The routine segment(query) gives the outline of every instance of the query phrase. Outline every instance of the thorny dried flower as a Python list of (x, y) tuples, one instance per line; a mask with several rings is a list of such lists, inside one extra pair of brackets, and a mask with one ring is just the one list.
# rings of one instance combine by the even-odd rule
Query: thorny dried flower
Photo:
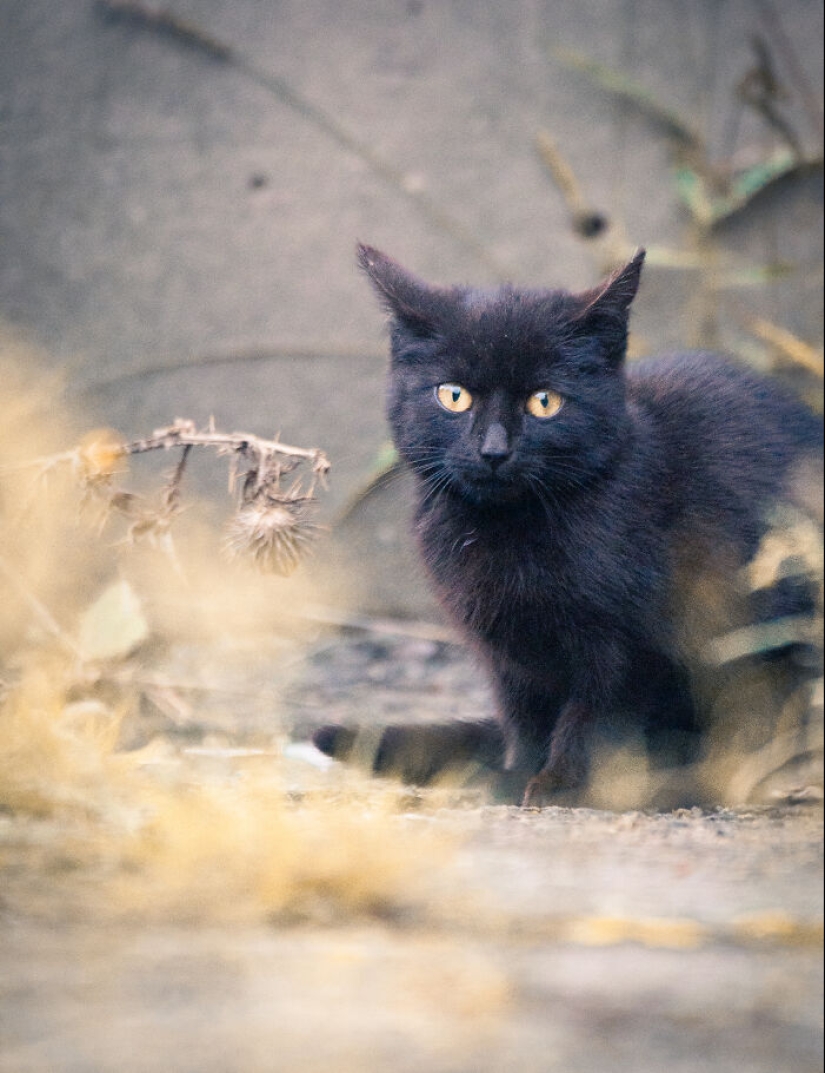
[(97, 497), (105, 498), (109, 495), (115, 477), (127, 469), (126, 459), (127, 451), (123, 440), (112, 429), (98, 429), (88, 433), (81, 441), (73, 452), (69, 452), (75, 477), (82, 489), (84, 504)]
[(287, 575), (293, 572), (308, 549), (318, 528), (307, 520), (308, 506), (314, 497), (301, 495), (300, 490), (296, 487), (283, 494), (270, 492), (242, 505), (227, 527), (225, 547), (230, 557), (251, 560), (261, 571)]
[[(242, 432), (223, 433), (212, 422), (201, 432), (191, 420), (178, 418), (171, 426), (155, 430), (149, 437), (126, 443), (113, 430), (95, 430), (73, 449), (25, 464), (36, 468), (41, 479), (57, 467), (69, 463), (82, 490), (84, 506), (94, 502), (100, 509), (101, 529), (112, 514), (119, 514), (128, 521), (127, 543), (147, 537), (174, 557), (169, 528), (181, 509), (181, 487), (187, 460), (193, 447), (209, 447), (230, 458), (230, 491), (239, 493), (239, 509), (229, 525), (227, 548), (233, 556), (248, 555), (259, 568), (286, 575), (294, 570), (318, 529), (307, 518), (318, 485), (325, 487), (330, 465), (321, 449), (295, 447)], [(117, 486), (116, 477), (125, 470), (127, 457), (152, 450), (181, 450), (177, 466), (167, 477), (158, 500), (154, 503)], [(309, 486), (304, 492), (298, 478), (286, 492), (281, 489), (282, 478), (300, 467), (310, 468)]]
[(113, 476), (125, 468), (126, 445), (120, 436), (112, 429), (99, 429), (90, 432), (83, 438), (78, 446), (79, 461), (90, 479)]

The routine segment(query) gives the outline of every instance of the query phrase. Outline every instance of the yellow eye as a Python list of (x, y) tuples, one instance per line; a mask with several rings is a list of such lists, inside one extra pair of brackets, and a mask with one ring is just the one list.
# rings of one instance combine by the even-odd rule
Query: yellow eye
[(447, 383), (437, 386), (436, 395), (438, 401), (443, 408), (453, 413), (461, 413), (466, 411), (472, 406), (473, 400), (472, 395), (464, 388), (459, 385), (451, 383)]
[(534, 417), (543, 419), (554, 417), (561, 409), (564, 403), (563, 397), (552, 390), (541, 390), (532, 394), (528, 399), (525, 406), (528, 413)]

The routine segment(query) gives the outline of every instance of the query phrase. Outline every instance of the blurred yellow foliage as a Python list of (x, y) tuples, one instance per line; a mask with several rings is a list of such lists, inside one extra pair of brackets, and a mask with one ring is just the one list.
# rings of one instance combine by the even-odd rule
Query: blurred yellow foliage
[[(168, 741), (125, 753), (118, 745), (122, 720), (139, 718), (139, 693), (129, 677), (114, 674), (126, 658), (147, 659), (140, 646), (196, 636), (220, 643), (227, 638), (264, 636), (276, 621), (286, 630), (307, 591), (305, 581), (284, 582), (226, 566), (203, 520), (184, 527), (180, 571), (155, 550), (120, 546), (81, 520), (79, 508), (84, 481), (107, 478), (120, 466), (120, 437), (110, 431), (89, 433), (72, 451), (65, 448), (78, 438), (62, 404), (59, 377), (35, 375), (37, 354), (0, 336), (0, 375), (4, 384), (0, 429), (0, 805), (8, 820), (0, 839), (0, 886), (11, 903), (59, 914), (71, 903), (91, 915), (184, 920), (295, 918), (326, 919), (337, 914), (385, 914), (399, 911), (420, 896), (420, 882), (443, 852), (443, 842), (401, 816), (402, 790), (355, 783), (294, 799), (284, 790), (281, 761), (276, 748), (251, 762), (228, 751), (221, 761), (205, 764)], [(81, 467), (28, 464), (54, 455), (80, 461)]]

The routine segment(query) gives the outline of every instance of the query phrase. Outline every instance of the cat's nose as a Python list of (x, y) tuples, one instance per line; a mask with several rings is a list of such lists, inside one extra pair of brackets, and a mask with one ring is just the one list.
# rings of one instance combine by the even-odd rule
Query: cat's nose
[(508, 435), (504, 427), (499, 422), (494, 422), (487, 429), (480, 451), (482, 458), (494, 469), (509, 457), (511, 452)]

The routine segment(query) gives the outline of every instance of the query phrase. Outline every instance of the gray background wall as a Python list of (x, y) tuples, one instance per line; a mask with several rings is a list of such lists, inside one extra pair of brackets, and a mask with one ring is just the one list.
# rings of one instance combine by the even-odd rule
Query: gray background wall
[[(515, 0), (169, 0), (164, 9), (196, 31), (198, 41), (91, 0), (0, 0), (0, 319), (31, 336), (68, 375), (70, 394), (92, 421), (138, 435), (181, 415), (326, 448), (335, 465), (325, 518), (337, 517), (374, 470), (383, 442), (383, 335), (380, 315), (353, 261), (355, 239), (369, 240), (433, 280), (486, 282), (505, 277), (534, 284), (586, 286), (627, 246), (654, 248), (634, 322), (636, 351), (711, 342), (767, 365), (771, 352), (748, 329), (749, 315), (764, 315), (816, 346), (822, 339), (822, 211), (821, 180), (822, 4), (805, 0)], [(703, 166), (751, 165), (782, 148), (785, 122), (812, 164), (769, 189), (711, 233), (701, 233), (676, 194), (673, 139), (650, 112), (599, 87), (559, 55), (572, 49), (631, 78), (704, 134)], [(411, 613), (427, 609), (410, 577), (403, 547), (403, 481), (361, 506), (341, 530), (341, 542), (366, 569), (360, 598), (366, 606)], [(579, 179), (585, 195), (613, 224), (604, 237), (588, 242), (573, 231), (567, 205), (536, 148), (536, 134), (548, 130)], [(754, 34), (764, 41), (784, 94), (775, 103), (779, 123), (742, 104), (736, 88), (755, 64)], [(231, 48), (229, 60), (215, 56), (215, 40)]]

